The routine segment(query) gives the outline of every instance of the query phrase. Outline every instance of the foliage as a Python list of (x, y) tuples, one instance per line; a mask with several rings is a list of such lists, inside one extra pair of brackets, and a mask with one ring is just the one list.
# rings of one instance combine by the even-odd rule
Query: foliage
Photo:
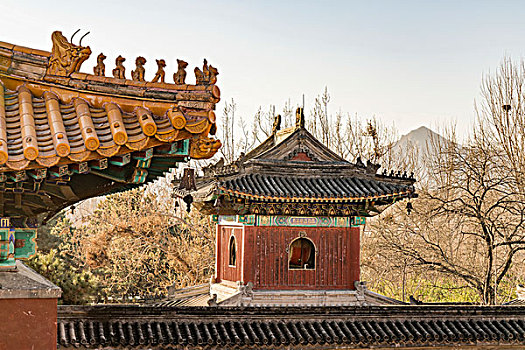
[(97, 210), (73, 224), (66, 219), (57, 220), (50, 233), (45, 234), (46, 240), (59, 241), (57, 249), (41, 250), (37, 256), (29, 261), (29, 265), (63, 289), (63, 304), (80, 304), (97, 301), (125, 302), (162, 297), (166, 295), (168, 287), (182, 288), (191, 285), (207, 282), (213, 272), (214, 252), (214, 233), (207, 219), (194, 211), (189, 215), (174, 216), (176, 209), (175, 202), (145, 188), (141, 188), (108, 196), (98, 206)]
[(39, 229), (38, 234), (38, 250), (37, 255), (26, 261), (27, 265), (62, 289), (62, 295), (60, 302), (66, 304), (84, 304), (93, 301), (96, 295), (99, 285), (99, 280), (92, 272), (82, 267), (76, 259), (66, 253), (64, 249), (68, 244), (67, 239), (69, 235), (65, 234), (60, 234), (60, 232), (69, 227), (69, 223), (62, 212), (58, 217)]
[(85, 304), (93, 301), (97, 293), (99, 282), (96, 276), (88, 270), (75, 266), (75, 262), (67, 258), (56, 249), (52, 249), (47, 253), (39, 253), (27, 262), (28, 265), (40, 274), (62, 289), (62, 295), (60, 302), (64, 304)]

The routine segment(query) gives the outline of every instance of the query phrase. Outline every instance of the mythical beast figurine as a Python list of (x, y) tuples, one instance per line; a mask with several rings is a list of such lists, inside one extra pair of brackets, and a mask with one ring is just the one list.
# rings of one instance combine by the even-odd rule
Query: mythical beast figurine
[(218, 150), (222, 145), (221, 141), (211, 138), (206, 137), (202, 138), (191, 139), (189, 156), (194, 159), (208, 159), (213, 157)]
[[(81, 46), (81, 39), (78, 45), (68, 42), (67, 38), (63, 36), (62, 32), (58, 31), (52, 32), (52, 40), (53, 44), (52, 51), (49, 61), (47, 72), (48, 75), (69, 76), (74, 72), (78, 72), (83, 62), (87, 60), (91, 54), (91, 50), (89, 46), (85, 47)], [(89, 32), (82, 37), (83, 39)], [(72, 39), (76, 33), (70, 38)]]
[(203, 70), (201, 71), (197, 66), (194, 70), (194, 71), (196, 78), (196, 85), (212, 85), (216, 83), (217, 81), (217, 77), (219, 74), (217, 69), (211, 65), (208, 65), (208, 63), (206, 59), (204, 59)]

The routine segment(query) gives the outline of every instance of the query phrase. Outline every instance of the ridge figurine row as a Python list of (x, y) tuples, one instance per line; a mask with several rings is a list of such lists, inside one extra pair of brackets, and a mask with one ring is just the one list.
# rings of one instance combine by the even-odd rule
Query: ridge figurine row
[[(211, 85), (216, 83), (217, 81), (218, 70), (211, 65), (210, 66), (205, 58), (202, 70), (197, 67), (194, 70), (196, 78), (196, 85)], [(141, 56), (138, 56), (135, 61), (136, 69), (131, 71), (131, 78), (135, 81), (145, 81), (145, 70), (144, 66), (146, 62), (145, 58)], [(185, 85), (187, 62), (177, 59), (178, 67), (177, 72), (173, 74), (173, 79), (175, 84), (180, 85)], [(113, 77), (119, 79), (126, 79), (125, 74), (126, 69), (123, 64), (126, 59), (120, 55), (116, 59), (115, 63), (116, 67), (112, 71)], [(152, 81), (164, 83), (165, 81), (165, 71), (166, 63), (164, 59), (156, 59), (157, 71)], [(97, 65), (93, 69), (95, 75), (100, 76), (105, 76), (105, 66), (104, 61), (107, 57), (102, 53), (100, 53), (97, 58)]]
[[(88, 59), (92, 52), (89, 46), (82, 46), (82, 40), (89, 32), (84, 35), (80, 40), (78, 45), (72, 43), (74, 35), (80, 30), (77, 30), (73, 35), (69, 41), (60, 31), (53, 32), (52, 37), (53, 46), (46, 73), (51, 75), (66, 76), (70, 76), (72, 73), (79, 72), (82, 63)], [(217, 81), (218, 70), (211, 65), (210, 66), (205, 58), (202, 70), (197, 67), (194, 70), (196, 81), (196, 85), (214, 85)], [(135, 61), (136, 68), (131, 71), (131, 80), (145, 82), (145, 67), (146, 59), (140, 55)], [(173, 74), (173, 79), (175, 84), (180, 85), (185, 85), (187, 62), (177, 59), (178, 67), (177, 72)], [(115, 67), (112, 71), (113, 77), (119, 79), (126, 79), (125, 73), (126, 69), (124, 65), (125, 58), (120, 55), (115, 60)], [(157, 70), (152, 82), (165, 82), (165, 71), (166, 63), (164, 59), (157, 59)], [(104, 61), (107, 57), (101, 52), (97, 57), (97, 64), (93, 69), (94, 75), (99, 76), (105, 76), (105, 65)]]

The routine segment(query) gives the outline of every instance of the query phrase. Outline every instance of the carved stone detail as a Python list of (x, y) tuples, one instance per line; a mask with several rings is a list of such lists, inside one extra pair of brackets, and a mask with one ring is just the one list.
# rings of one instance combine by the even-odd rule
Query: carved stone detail
[(106, 57), (103, 53), (100, 53), (97, 57), (97, 66), (94, 67), (94, 75), (99, 76), (105, 76), (105, 65), (103, 61), (107, 58)]
[(237, 284), (237, 289), (241, 294), (242, 296), (247, 297), (253, 297), (253, 284), (252, 282), (248, 282), (247, 285), (240, 281), (238, 281)]
[(208, 159), (212, 157), (218, 150), (223, 144), (218, 140), (206, 137), (202, 138), (192, 139), (190, 142), (190, 149), (189, 154), (191, 158), (196, 159)]
[(173, 77), (175, 84), (176, 84), (180, 85), (185, 84), (186, 73), (185, 68), (187, 67), (188, 63), (182, 60), (177, 59), (178, 67), (178, 69), (176, 73), (174, 73)]
[(52, 33), (52, 40), (53, 44), (52, 51), (49, 61), (47, 72), (47, 74), (62, 76), (68, 76), (74, 72), (78, 72), (83, 62), (87, 60), (91, 54), (90, 46), (84, 47), (70, 43), (59, 30)]
[(136, 66), (135, 70), (131, 70), (132, 79), (136, 81), (145, 81), (144, 79), (145, 71), (144, 64), (146, 63), (146, 59), (144, 57), (140, 56), (138, 57), (137, 57), (135, 62)]
[(209, 300), (207, 302), (209, 307), (210, 306), (216, 306), (218, 305), (217, 300), (217, 294), (213, 294)]
[[(365, 301), (365, 295), (367, 290), (367, 286), (365, 281), (354, 281), (354, 287), (356, 288), (357, 294), (357, 299), (361, 301)], [(367, 304), (362, 304), (365, 305)]]
[(159, 81), (163, 83), (165, 82), (165, 73), (164, 69), (166, 66), (165, 60), (163, 59), (159, 59), (161, 60), (156, 60), (158, 68), (158, 69), (152, 82), (159, 82)]
[(197, 66), (194, 70), (196, 78), (196, 84), (199, 85), (212, 85), (216, 83), (217, 81), (217, 75), (219, 75), (218, 70), (214, 67), (210, 65), (208, 67), (208, 63), (206, 59), (204, 59), (203, 70), (201, 71)]
[(114, 77), (120, 79), (125, 79), (125, 68), (123, 65), (123, 63), (126, 59), (120, 55), (116, 58), (116, 66), (113, 70), (112, 72)]

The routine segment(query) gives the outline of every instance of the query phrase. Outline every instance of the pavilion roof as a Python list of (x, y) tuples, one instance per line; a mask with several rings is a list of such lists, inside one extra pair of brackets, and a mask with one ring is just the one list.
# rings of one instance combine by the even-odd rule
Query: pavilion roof
[[(262, 213), (266, 211), (264, 204), (255, 209), (252, 204), (256, 202), (291, 203), (309, 203), (339, 205), (348, 205), (330, 210), (324, 208), (313, 212), (351, 213), (367, 216), (371, 211), (380, 212), (379, 206), (390, 205), (397, 200), (416, 196), (414, 186), (415, 179), (410, 175), (399, 172), (395, 175), (377, 174), (379, 166), (371, 163), (365, 165), (359, 159), (355, 164), (347, 161), (326, 147), (302, 126), (298, 125), (281, 131), (275, 130), (270, 137), (254, 149), (231, 164), (225, 164), (221, 161), (204, 169), (204, 176), (196, 180), (198, 190), (193, 194), (200, 209), (210, 213), (229, 214), (235, 213), (242, 214), (253, 212)], [(225, 206), (225, 201), (217, 201), (219, 197), (235, 198), (247, 204), (236, 210), (231, 205)], [(277, 208), (271, 212), (279, 212), (287, 209)], [(356, 206), (361, 206), (360, 210), (354, 210)], [(237, 207), (240, 207), (239, 201), (235, 201)]]
[(412, 185), (395, 183), (362, 178), (356, 176), (348, 177), (313, 177), (305, 176), (301, 177), (290, 175), (271, 175), (250, 173), (220, 182), (218, 187), (222, 193), (237, 197), (266, 201), (271, 200), (281, 202), (361, 202), (366, 200), (383, 201), (395, 198), (404, 198), (415, 190)]

